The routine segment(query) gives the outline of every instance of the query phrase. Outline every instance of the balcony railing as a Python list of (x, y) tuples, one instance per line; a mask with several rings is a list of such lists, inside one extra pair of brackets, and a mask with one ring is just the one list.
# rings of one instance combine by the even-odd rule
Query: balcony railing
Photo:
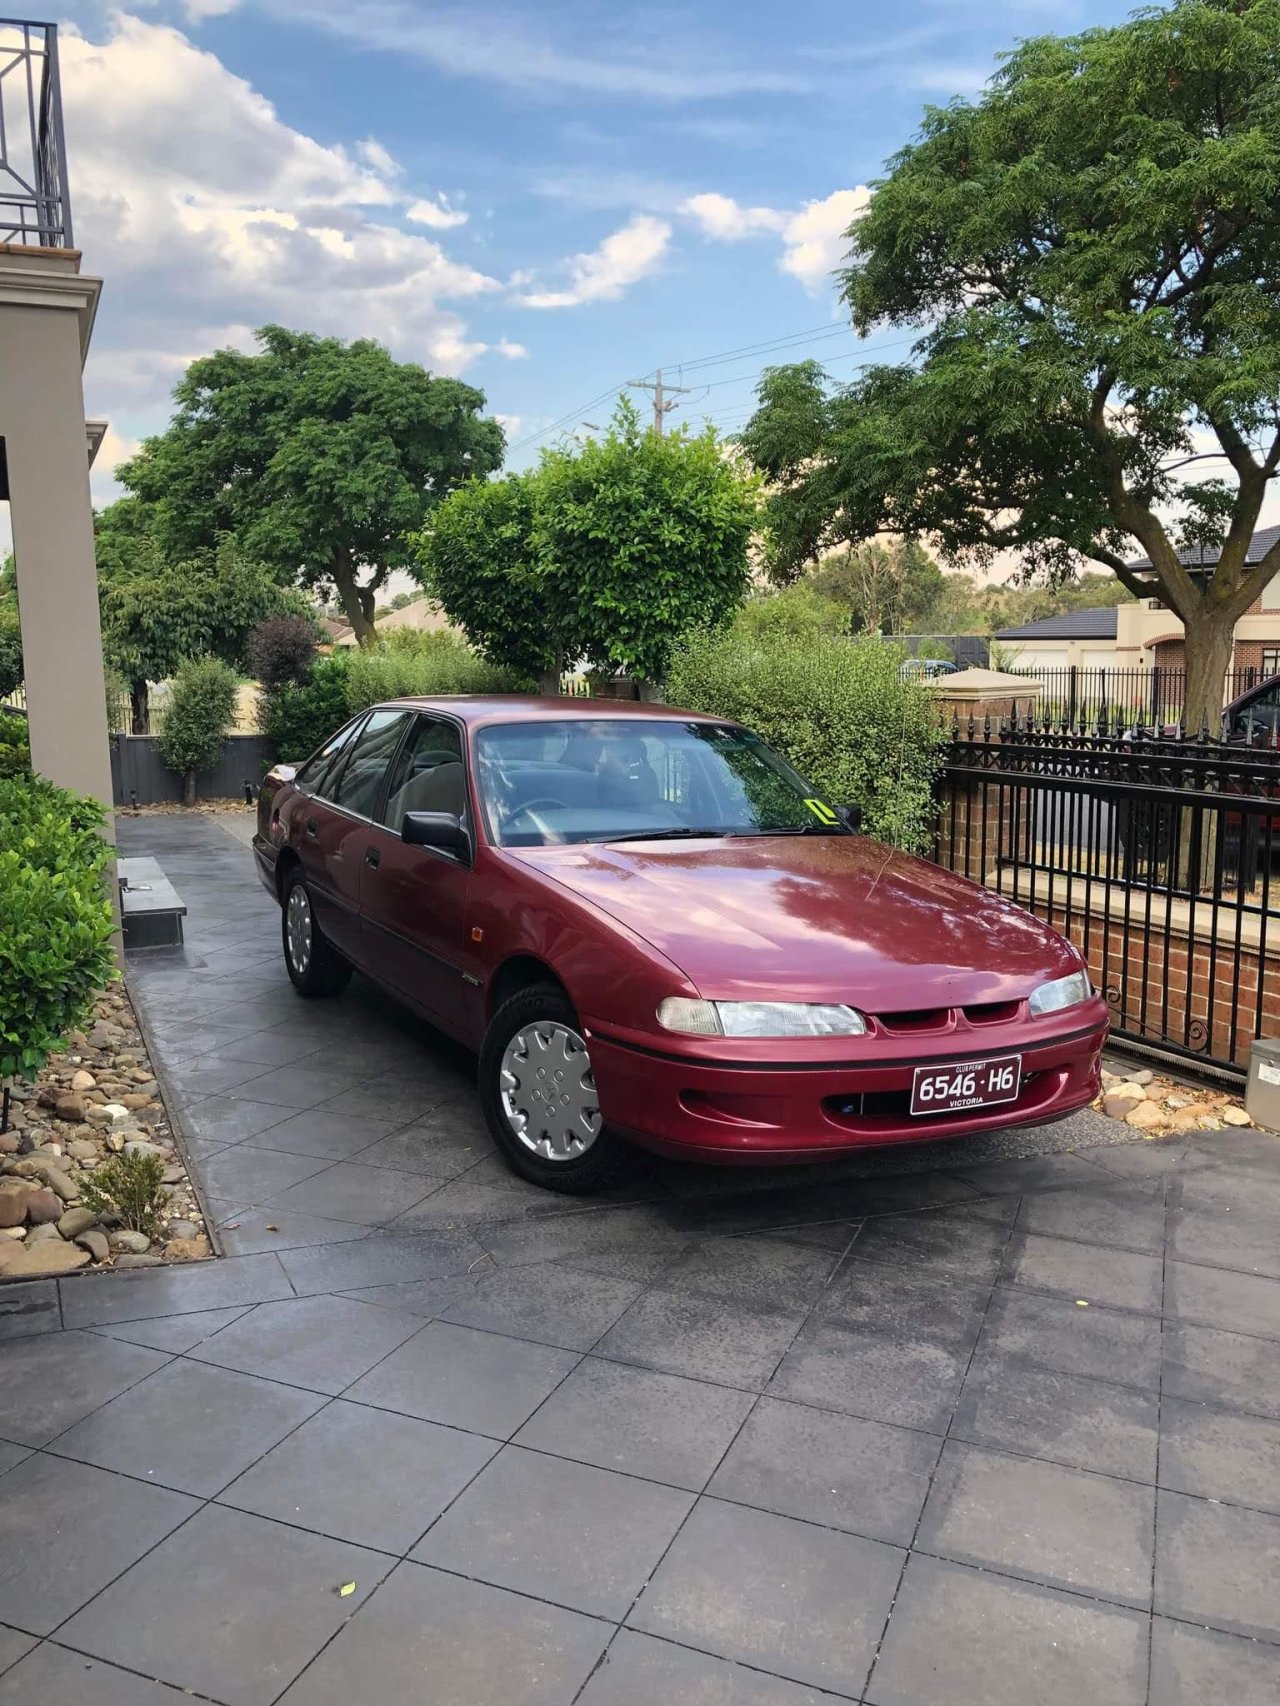
[(74, 247), (67, 179), (66, 154), (58, 67), (57, 30), (54, 24), (0, 18), (0, 243), (53, 248)]

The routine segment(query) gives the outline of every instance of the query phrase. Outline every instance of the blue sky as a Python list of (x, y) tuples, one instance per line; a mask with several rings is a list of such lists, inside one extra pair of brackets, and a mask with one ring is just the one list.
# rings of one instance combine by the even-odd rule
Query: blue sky
[[(895, 6), (816, 0), (766, 6), (707, 0), (695, 8), (574, 0), (559, 5), (405, 0), (137, 0), (118, 10), (92, 2), (68, 7), (63, 52), (72, 195), (84, 265), (108, 281), (86, 379), (89, 410), (113, 421), (96, 494), (110, 496), (109, 464), (166, 419), (169, 389), (188, 359), (222, 343), (248, 344), (251, 328), (269, 319), (350, 337), (372, 334), (402, 356), (474, 381), (508, 423), (512, 465), (524, 465), (556, 431), (608, 414), (606, 392), (659, 366), (691, 388), (677, 417), (737, 428), (750, 410), (752, 379), (766, 361), (815, 355), (846, 376), (869, 351), (842, 325), (829, 275), (844, 249), (840, 237), (886, 157), (913, 134), (924, 104), (974, 92), (1016, 37), (1116, 20), (1129, 9), (1103, 0), (1013, 0), (982, 8), (952, 0), (902, 0)], [(792, 350), (697, 362), (796, 334)]]

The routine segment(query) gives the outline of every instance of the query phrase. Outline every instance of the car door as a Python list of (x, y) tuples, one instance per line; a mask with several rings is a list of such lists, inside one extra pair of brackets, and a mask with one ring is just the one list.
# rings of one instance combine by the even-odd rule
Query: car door
[(382, 825), (376, 844), (378, 857), (362, 867), (361, 909), (364, 959), (370, 973), (455, 1034), (466, 1035), (470, 1024), (464, 1014), (478, 975), (478, 958), (466, 927), (471, 870), (469, 861), (441, 850), (405, 844), (399, 833), (406, 812), (444, 810), (470, 823), (463, 730), (450, 718), (420, 713), (398, 752), (379, 812)]
[(358, 965), (363, 963), (360, 921), (361, 869), (375, 839), (373, 827), (387, 772), (413, 714), (405, 710), (375, 709), (369, 713), (337, 762), (327, 772), (301, 813), (302, 831), (298, 848), (306, 869), (320, 928), (340, 953)]

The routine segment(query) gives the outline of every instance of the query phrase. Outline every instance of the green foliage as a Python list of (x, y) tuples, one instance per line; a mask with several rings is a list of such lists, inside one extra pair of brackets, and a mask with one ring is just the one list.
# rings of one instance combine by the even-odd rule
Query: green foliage
[(483, 415), (484, 394), (456, 379), (434, 377), (415, 364), (398, 362), (372, 340), (341, 341), (268, 325), (257, 334), (258, 354), (222, 350), (193, 362), (174, 392), (178, 410), (167, 432), (146, 441), (138, 454), (117, 471), (126, 488), (157, 508), (161, 538), (171, 558), (214, 547), (223, 534), (235, 534), (247, 556), (322, 594), (334, 586), (359, 639), (369, 638), (377, 591), (394, 568), (409, 564), (408, 538), (449, 491), (500, 466), (504, 445), (501, 426)]
[(307, 679), (316, 653), (317, 629), (314, 622), (300, 616), (278, 616), (268, 618), (253, 629), (248, 638), (247, 652), (249, 672), (267, 690), (289, 684), (300, 684)]
[(110, 853), (100, 834), (104, 814), (95, 802), (67, 793), (38, 778), (0, 778), (0, 1077), (33, 1077), (67, 1032), (88, 1017), (94, 995), (111, 976), (113, 916), (103, 874)]
[(13, 693), (23, 680), (23, 666), (14, 559), (10, 553), (0, 564), (0, 699)]
[(30, 772), (30, 747), (27, 718), (0, 712), (0, 778), (28, 776)]
[(694, 627), (716, 628), (729, 620), (748, 590), (747, 551), (758, 508), (758, 481), (718, 443), (712, 430), (698, 436), (642, 432), (634, 409), (624, 398), (606, 435), (577, 446), (546, 451), (534, 472), (457, 493), (441, 507), (418, 542), (425, 583), (484, 656), (526, 677), (580, 662), (604, 675), (624, 671), (647, 680), (661, 680), (672, 645)]
[(262, 696), (259, 709), (259, 725), (270, 742), (274, 758), (279, 761), (300, 763), (323, 744), (325, 740), (348, 720), (348, 679), (350, 652), (338, 651), (329, 656), (316, 658), (307, 681), (299, 684), (286, 684)]
[(739, 610), (734, 620), (733, 631), (762, 644), (789, 638), (797, 639), (828, 634), (849, 634), (850, 620), (848, 608), (819, 592), (810, 581), (803, 581), (775, 592), (754, 594)]
[(158, 1234), (169, 1202), (163, 1182), (164, 1162), (159, 1156), (137, 1152), (110, 1156), (90, 1172), (80, 1176), (80, 1203), (93, 1213), (118, 1219), (125, 1227), (153, 1238)]
[(187, 778), (186, 803), (194, 803), (195, 773), (216, 763), (224, 739), (234, 720), (239, 687), (235, 673), (218, 659), (206, 658), (185, 663), (174, 677), (170, 698), (160, 727), (159, 748), (164, 763)]
[(933, 783), (942, 759), (942, 737), (928, 692), (916, 683), (899, 680), (902, 650), (871, 638), (852, 641), (818, 633), (760, 639), (737, 628), (724, 635), (693, 635), (675, 655), (666, 683), (670, 703), (735, 719), (758, 731), (831, 801), (861, 806), (868, 834), (916, 853), (926, 850), (934, 815)]
[(351, 715), (379, 701), (401, 697), (510, 692), (522, 684), (508, 673), (479, 657), (460, 637), (446, 630), (432, 631), (402, 629), (394, 630), (374, 645), (353, 654), (347, 669), (347, 710)]

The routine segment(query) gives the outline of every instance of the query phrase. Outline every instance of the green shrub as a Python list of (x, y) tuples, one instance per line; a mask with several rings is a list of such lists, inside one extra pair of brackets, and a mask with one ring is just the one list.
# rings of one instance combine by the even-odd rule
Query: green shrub
[(460, 637), (448, 630), (429, 631), (397, 629), (376, 644), (353, 653), (348, 668), (348, 707), (351, 715), (379, 701), (401, 697), (508, 692), (525, 685), (517, 676), (483, 660)]
[(23, 717), (0, 713), (0, 777), (26, 776), (30, 774), (30, 746), (27, 720)]
[(348, 720), (348, 651), (339, 651), (330, 656), (317, 658), (306, 681), (300, 684), (287, 683), (262, 695), (259, 706), (259, 725), (270, 744), (274, 761), (301, 763)]
[(157, 1155), (136, 1152), (111, 1156), (89, 1173), (80, 1175), (80, 1203), (93, 1213), (118, 1219), (125, 1227), (153, 1238), (158, 1234), (169, 1201), (163, 1183), (164, 1161)]
[(237, 676), (225, 663), (207, 657), (184, 664), (176, 674), (160, 726), (159, 749), (165, 763), (185, 777), (184, 804), (195, 804), (197, 771), (211, 767), (217, 761), (225, 737), (234, 720), (238, 694)]
[(808, 585), (801, 583), (781, 591), (755, 594), (743, 606), (735, 618), (733, 630), (762, 644), (787, 637), (815, 637), (822, 634), (848, 635), (850, 620), (849, 610), (820, 595)]
[(0, 1077), (33, 1077), (67, 1032), (87, 1019), (95, 994), (111, 976), (113, 916), (103, 874), (110, 852), (99, 834), (104, 815), (96, 803), (61, 790), (40, 779), (14, 777), (0, 780)]
[(816, 633), (756, 640), (739, 628), (719, 636), (694, 636), (677, 652), (667, 678), (666, 695), (670, 703), (735, 719), (759, 732), (833, 803), (860, 805), (867, 834), (913, 852), (926, 850), (934, 813), (932, 788), (942, 757), (942, 732), (935, 722), (928, 690), (899, 678), (902, 651), (875, 639), (851, 641)]

